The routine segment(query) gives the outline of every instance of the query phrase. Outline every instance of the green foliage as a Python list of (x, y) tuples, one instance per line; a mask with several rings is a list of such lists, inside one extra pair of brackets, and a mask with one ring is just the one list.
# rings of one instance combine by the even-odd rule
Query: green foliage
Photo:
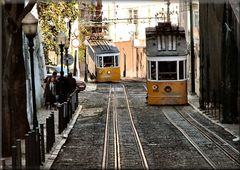
[(65, 17), (70, 18), (71, 22), (75, 21), (79, 14), (78, 4), (78, 0), (65, 1), (67, 0), (57, 0), (59, 1), (53, 0), (41, 0), (43, 1), (38, 1), (38, 10), (41, 29), (42, 34), (42, 38), (44, 45), (44, 50), (47, 51), (51, 50), (56, 52), (58, 55), (59, 51), (59, 47), (56, 43), (56, 38), (57, 34), (61, 31), (65, 32), (65, 33), (67, 37), (68, 33), (66, 22), (64, 20)]

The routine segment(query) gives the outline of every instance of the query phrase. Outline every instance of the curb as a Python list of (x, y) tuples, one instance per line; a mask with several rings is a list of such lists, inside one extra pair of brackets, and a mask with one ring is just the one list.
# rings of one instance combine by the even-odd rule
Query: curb
[(80, 114), (82, 107), (80, 104), (79, 107), (78, 107), (76, 112), (73, 118), (68, 125), (66, 129), (62, 132), (61, 137), (62, 137), (61, 141), (57, 144), (56, 145), (56, 146), (49, 156), (46, 157), (46, 161), (41, 169), (50, 169), (52, 165), (54, 162), (54, 161), (58, 155), (58, 154), (62, 147), (65, 143), (67, 139), (69, 134), (74, 126), (75, 123), (77, 119)]

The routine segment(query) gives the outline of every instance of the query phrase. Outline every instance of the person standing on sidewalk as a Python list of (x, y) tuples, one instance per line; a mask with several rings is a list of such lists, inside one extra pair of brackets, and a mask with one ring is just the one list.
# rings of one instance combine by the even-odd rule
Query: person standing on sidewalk
[(68, 98), (72, 92), (73, 93), (77, 86), (76, 80), (77, 79), (73, 78), (71, 71), (68, 75), (67, 80), (69, 89), (68, 90)]
[(50, 109), (53, 107), (55, 102), (57, 102), (57, 80), (58, 82), (57, 77), (57, 72), (53, 72), (52, 75), (52, 76), (47, 77), (44, 82), (45, 83), (46, 83), (44, 92), (45, 102), (45, 106), (46, 108), (50, 107)]
[(57, 94), (59, 97), (59, 103), (62, 103), (67, 101), (67, 99), (69, 88), (68, 82), (66, 77), (64, 77), (64, 73), (63, 70), (60, 74), (62, 75), (58, 78), (57, 85)]

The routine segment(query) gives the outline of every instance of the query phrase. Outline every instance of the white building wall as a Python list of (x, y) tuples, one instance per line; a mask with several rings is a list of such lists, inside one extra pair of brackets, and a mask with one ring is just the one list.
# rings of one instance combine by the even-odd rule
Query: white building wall
[[(45, 60), (42, 46), (39, 31), (34, 39), (34, 55), (33, 53), (34, 61), (34, 69), (35, 83), (36, 103), (37, 109), (42, 107), (44, 99), (43, 95), (44, 89), (43, 82), (44, 84), (44, 79), (46, 75), (45, 64)], [(28, 40), (24, 34), (23, 32), (23, 53), (25, 61), (26, 79), (26, 89), (27, 97), (26, 95), (27, 101), (27, 108), (28, 120), (31, 125), (32, 123), (33, 118), (32, 115), (32, 105), (33, 107), (32, 100), (32, 95), (31, 76), (30, 57), (29, 51), (28, 48)], [(35, 5), (31, 12), (38, 20), (37, 10), (36, 9), (36, 5)]]
[[(154, 27), (159, 21), (163, 22), (164, 18), (157, 20), (155, 19), (156, 14), (163, 11), (166, 15), (167, 11), (167, 6), (166, 2), (156, 1), (152, 2), (140, 1), (132, 1), (134, 2), (126, 1), (104, 1), (102, 10), (103, 12), (103, 22), (108, 22), (108, 30), (109, 34), (108, 35), (114, 42), (125, 41), (135, 38), (135, 33), (139, 34), (138, 35), (137, 39), (145, 39), (145, 27)], [(176, 12), (178, 12), (179, 7), (178, 3), (170, 3), (170, 12), (172, 12), (171, 17), (171, 23), (178, 25), (178, 16)], [(129, 11), (130, 9), (138, 11), (138, 17), (137, 24), (129, 23)], [(165, 21), (167, 21), (167, 17), (165, 15)]]

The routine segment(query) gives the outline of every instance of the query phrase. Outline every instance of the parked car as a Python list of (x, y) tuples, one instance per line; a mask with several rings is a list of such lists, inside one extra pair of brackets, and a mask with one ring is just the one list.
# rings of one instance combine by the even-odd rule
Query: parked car
[[(57, 77), (60, 77), (61, 68), (62, 67), (58, 66), (47, 65), (46, 68), (47, 73), (46, 78), (53, 75), (52, 74), (55, 70), (57, 73)], [(80, 77), (74, 76), (72, 77), (75, 78), (77, 84), (77, 88), (81, 91), (85, 90), (86, 86), (85, 82), (80, 80)], [(66, 76), (67, 78), (67, 69), (65, 68), (63, 68), (65, 78)]]

